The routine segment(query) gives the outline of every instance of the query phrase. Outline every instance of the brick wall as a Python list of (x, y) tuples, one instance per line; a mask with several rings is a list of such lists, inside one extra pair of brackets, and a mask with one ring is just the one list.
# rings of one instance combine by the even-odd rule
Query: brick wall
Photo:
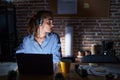
[[(73, 45), (73, 54), (76, 54), (79, 49), (90, 50), (91, 44), (95, 43), (100, 44), (102, 40), (113, 40), (115, 42), (114, 45), (114, 49), (116, 50), (117, 54), (120, 54), (120, 0), (110, 0), (110, 11), (109, 9), (110, 17), (108, 18), (86, 18), (81, 18), (63, 17), (55, 17), (55, 24), (54, 31), (58, 33), (60, 35), (62, 44), (62, 49), (63, 55), (65, 52), (65, 27), (66, 25), (70, 25), (74, 28)], [(27, 32), (27, 26), (29, 18), (36, 12), (40, 10), (46, 9), (44, 10), (50, 10), (50, 0), (13, 0), (13, 4), (17, 7), (16, 8), (17, 29), (18, 43), (20, 43)]]

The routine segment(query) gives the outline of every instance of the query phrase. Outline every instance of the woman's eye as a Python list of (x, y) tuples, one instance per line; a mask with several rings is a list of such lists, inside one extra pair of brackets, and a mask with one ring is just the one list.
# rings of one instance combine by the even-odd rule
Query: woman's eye
[(48, 25), (53, 25), (53, 23), (51, 22), (47, 22)]
[(52, 23), (49, 22), (46, 24), (50, 25)]

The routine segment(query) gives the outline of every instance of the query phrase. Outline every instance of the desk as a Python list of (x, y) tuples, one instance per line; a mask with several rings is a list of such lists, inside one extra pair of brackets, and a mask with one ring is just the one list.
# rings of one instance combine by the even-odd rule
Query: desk
[[(74, 71), (74, 67), (75, 63), (72, 63), (71, 66), (70, 73), (64, 74), (63, 75), (65, 78), (65, 80), (104, 80), (104, 77), (102, 76), (88, 75), (88, 77), (82, 78)], [(61, 72), (60, 68), (59, 68), (55, 71), (54, 75), (47, 76), (33, 75), (25, 75), (17, 77), (20, 78), (17, 80), (54, 80), (54, 78), (56, 74), (57, 73)], [(7, 76), (2, 76), (1, 75), (0, 80), (7, 80)], [(119, 75), (117, 79), (114, 80), (120, 80), (120, 76)]]

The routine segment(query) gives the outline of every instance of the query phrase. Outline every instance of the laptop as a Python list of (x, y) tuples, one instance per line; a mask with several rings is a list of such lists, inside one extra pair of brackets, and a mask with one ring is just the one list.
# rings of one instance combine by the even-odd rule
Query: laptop
[(33, 75), (35, 74), (36, 75), (52, 75), (53, 73), (53, 59), (52, 54), (30, 54), (18, 53), (20, 54), (16, 54), (16, 58), (18, 67), (19, 74), (22, 75), (31, 75), (29, 74)]

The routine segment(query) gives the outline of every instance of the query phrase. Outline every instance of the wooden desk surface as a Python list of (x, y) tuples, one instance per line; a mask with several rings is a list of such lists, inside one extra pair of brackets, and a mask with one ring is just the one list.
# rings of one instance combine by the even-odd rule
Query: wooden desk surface
[[(88, 75), (87, 77), (83, 78), (81, 78), (74, 70), (74, 66), (73, 68), (74, 63), (72, 63), (72, 66), (70, 70), (70, 73), (64, 74), (63, 75), (65, 79), (66, 80), (104, 80), (106, 79), (102, 76)], [(18, 79), (16, 80), (54, 80), (54, 78), (57, 73), (61, 73), (61, 71), (59, 67), (54, 74), (54, 75), (47, 76), (43, 75), (45, 76), (37, 75), (26, 75), (18, 76)], [(7, 77), (8, 76), (0, 76), (0, 80), (8, 80)], [(117, 79), (114, 80), (120, 80), (120, 76), (119, 75)]]

